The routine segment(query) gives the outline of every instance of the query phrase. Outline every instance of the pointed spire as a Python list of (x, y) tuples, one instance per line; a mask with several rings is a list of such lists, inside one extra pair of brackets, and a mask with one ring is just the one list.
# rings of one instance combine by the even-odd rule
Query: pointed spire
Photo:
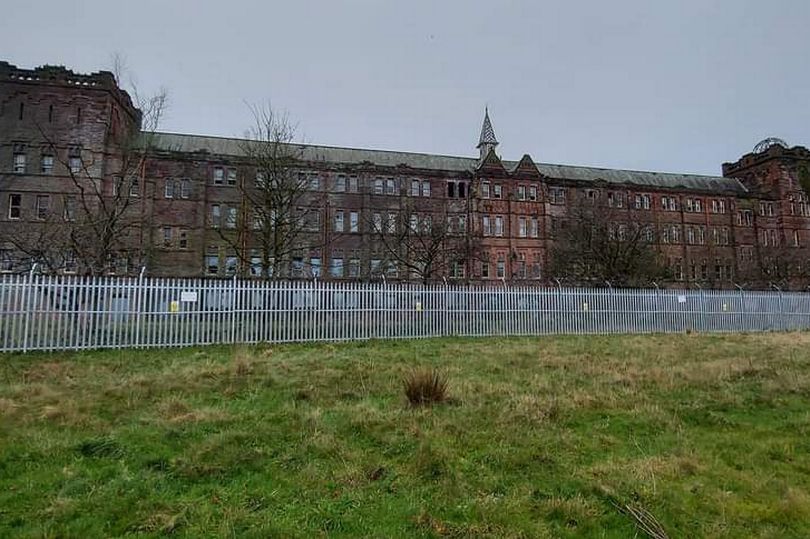
[(481, 158), (485, 157), (491, 149), (494, 149), (499, 143), (496, 138), (488, 113), (488, 106), (485, 109), (485, 115), (479, 140), (477, 147), (479, 149)]

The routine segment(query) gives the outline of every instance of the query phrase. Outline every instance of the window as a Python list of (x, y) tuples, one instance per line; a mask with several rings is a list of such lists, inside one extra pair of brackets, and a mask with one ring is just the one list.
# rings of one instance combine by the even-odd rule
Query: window
[(211, 204), (210, 219), (210, 225), (214, 228), (219, 228), (220, 224), (221, 216), (221, 208), (219, 204)]
[(608, 192), (607, 197), (608, 202), (608, 206), (612, 208), (623, 208), (624, 202), (624, 197), (622, 193), (618, 192)]
[(379, 177), (375, 179), (374, 184), (374, 194), (376, 194), (380, 195), (384, 194), (384, 181), (383, 179)]
[(386, 275), (390, 278), (396, 278), (398, 275), (398, 267), (396, 263), (397, 262), (389, 261), (386, 268)]
[(387, 178), (386, 181), (386, 194), (389, 195), (395, 195), (396, 193), (396, 187), (395, 180), (392, 178)]
[(459, 182), (457, 187), (458, 189), (458, 197), (461, 198), (466, 198), (466, 183), (462, 182)]
[(226, 210), (226, 220), (225, 227), (231, 229), (236, 228), (237, 220), (237, 207), (228, 207)]
[(357, 233), (359, 228), (359, 215), (357, 211), (350, 211), (350, 229), (349, 231), (353, 233)]
[(651, 206), (651, 196), (648, 194), (636, 194), (634, 198), (634, 205), (635, 209), (640, 209), (649, 210)]
[(431, 185), (429, 180), (423, 180), (421, 186), (422, 192), (422, 196), (425, 197), (430, 197), (431, 195)]
[(673, 266), (673, 275), (676, 280), (681, 281), (684, 279), (683, 268), (683, 258), (675, 258)]
[(261, 171), (257, 171), (254, 180), (254, 187), (258, 189), (265, 189), (267, 185), (265, 173)]
[(209, 253), (205, 258), (206, 272), (209, 275), (218, 275), (219, 271), (219, 257), (217, 254), (213, 254)]
[(493, 198), (497, 199), (501, 199), (502, 197), (502, 185), (498, 184), (494, 184), (493, 187)]
[(224, 185), (224, 169), (221, 167), (214, 167), (213, 172), (213, 181), (214, 185)]
[(236, 274), (238, 267), (238, 260), (236, 256), (225, 256), (225, 276), (233, 276)]
[(484, 259), (481, 263), (481, 277), (485, 279), (490, 277), (490, 266), (488, 260)]
[(501, 216), (496, 216), (495, 219), (495, 236), (503, 236), (503, 217)]
[(566, 195), (565, 188), (559, 187), (551, 187), (549, 190), (550, 200), (551, 204), (560, 205), (565, 204), (566, 200)]
[(359, 190), (359, 184), (358, 177), (356, 176), (349, 176), (348, 179), (348, 191), (350, 192), (357, 193)]
[(64, 200), (64, 210), (63, 217), (65, 221), (75, 221), (76, 203), (76, 197), (73, 195), (67, 195)]
[(466, 233), (467, 229), (467, 216), (465, 215), (459, 215), (458, 218), (458, 232), (462, 233)]
[(447, 185), (447, 197), (450, 198), (455, 198), (455, 189), (456, 185), (455, 182), (448, 182)]
[(22, 153), (14, 153), (13, 158), (13, 173), (26, 173), (26, 154)]
[(36, 200), (36, 218), (39, 220), (44, 220), (48, 218), (50, 207), (50, 195), (37, 195)]
[(410, 216), (409, 223), (409, 227), (412, 232), (418, 232), (419, 224), (419, 219), (417, 215), (415, 214), (411, 214)]
[(397, 213), (388, 213), (387, 232), (390, 233), (396, 233), (397, 229)]
[(353, 278), (358, 278), (360, 275), (360, 260), (356, 253), (353, 253), (353, 257), (349, 259), (348, 266), (348, 277)]
[(481, 187), (481, 197), (486, 199), (490, 198), (490, 183), (488, 182), (482, 182)]
[(344, 232), (344, 214), (343, 210), (336, 210), (334, 220), (334, 230), (337, 232)]
[(2, 249), (0, 252), (0, 272), (6, 273), (8, 272), (12, 272), (14, 267), (14, 261), (11, 249)]
[(737, 224), (740, 226), (753, 226), (753, 214), (752, 210), (745, 209), (747, 210), (739, 210), (737, 213)]
[(374, 231), (379, 233), (383, 231), (382, 216), (380, 213), (374, 213), (373, 216), (372, 222)]
[(517, 276), (520, 279), (524, 279), (527, 277), (526, 266), (526, 257), (525, 253), (521, 252), (518, 257), (518, 261)]
[(335, 191), (338, 192), (345, 192), (346, 190), (346, 176), (341, 174), (336, 176), (335, 183)]
[(381, 271), (381, 260), (376, 258), (370, 260), (370, 273), (373, 275), (379, 275)]
[(170, 248), (172, 245), (172, 227), (163, 227), (163, 246), (166, 248)]
[(129, 192), (129, 196), (132, 197), (138, 197), (139, 195), (139, 182), (138, 178), (132, 178), (130, 185)]
[(411, 196), (417, 197), (420, 193), (420, 181), (418, 180), (414, 179), (412, 180), (411, 181)]
[(308, 189), (314, 191), (320, 190), (320, 177), (317, 173), (313, 173), (308, 175)]
[(529, 234), (532, 238), (537, 238), (539, 234), (539, 232), (538, 219), (535, 217), (531, 217), (530, 221)]
[(46, 174), (51, 174), (53, 170), (54, 161), (54, 157), (51, 155), (42, 155), (41, 160), (41, 173)]
[(793, 246), (795, 247), (799, 247), (800, 245), (800, 239), (799, 230), (794, 230), (793, 233)]
[(76, 257), (76, 253), (73, 251), (68, 251), (65, 255), (63, 263), (63, 272), (67, 274), (72, 274), (77, 272), (78, 266)]
[(725, 200), (719, 199), (712, 199), (711, 211), (713, 213), (726, 214), (726, 207)]
[(234, 168), (228, 168), (227, 171), (227, 185), (232, 186), (236, 185), (237, 181), (237, 170)]
[(451, 273), (450, 277), (457, 279), (463, 279), (465, 276), (465, 266), (462, 261), (454, 260), (451, 267)]
[(254, 277), (258, 277), (262, 276), (262, 263), (261, 250), (250, 250), (249, 267), (250, 276)]
[(317, 278), (321, 277), (322, 273), (322, 261), (319, 254), (316, 253), (315, 255), (310, 257), (310, 272), (312, 277)]
[(175, 181), (171, 178), (166, 178), (165, 182), (164, 193), (164, 198), (174, 198), (175, 194)]
[(341, 251), (335, 251), (331, 259), (330, 264), (330, 273), (331, 277), (336, 278), (342, 278), (344, 275), (343, 259), (343, 255)]
[(522, 201), (526, 199), (526, 186), (524, 185), (519, 185), (517, 191), (517, 196), (518, 200)]
[(496, 278), (505, 278), (505, 258), (503, 254), (499, 254), (497, 261), (496, 268)]
[(537, 187), (534, 185), (530, 185), (529, 188), (528, 192), (529, 200), (534, 201), (538, 200), (537, 199)]
[(68, 168), (72, 174), (78, 174), (82, 169), (82, 158), (77, 156), (73, 156), (68, 158)]
[(485, 236), (489, 236), (492, 232), (491, 227), (490, 216), (488, 215), (483, 215), (482, 218), (482, 234)]
[(19, 220), (21, 217), (21, 206), (22, 194), (9, 194), (9, 201), (8, 218), (11, 220)]
[(522, 238), (527, 236), (527, 222), (526, 217), (521, 216), (518, 220), (519, 222), (519, 237), (523, 237)]
[(180, 229), (178, 236), (178, 245), (180, 249), (188, 249), (188, 229)]
[(668, 196), (661, 196), (661, 204), (662, 210), (667, 211), (677, 211), (678, 208), (677, 199), (676, 197)]

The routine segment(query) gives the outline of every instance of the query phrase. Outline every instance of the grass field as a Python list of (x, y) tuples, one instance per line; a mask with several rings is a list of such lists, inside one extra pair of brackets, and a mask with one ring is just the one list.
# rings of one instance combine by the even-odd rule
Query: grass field
[[(0, 536), (59, 537), (144, 536), (333, 537), (643, 537), (628, 509), (650, 512), (671, 537), (810, 537), (810, 333), (715, 336), (699, 335), (467, 339), (108, 352), (0, 356)], [(413, 366), (440, 366), (450, 376), (450, 403), (412, 409), (403, 396), (401, 379)]]

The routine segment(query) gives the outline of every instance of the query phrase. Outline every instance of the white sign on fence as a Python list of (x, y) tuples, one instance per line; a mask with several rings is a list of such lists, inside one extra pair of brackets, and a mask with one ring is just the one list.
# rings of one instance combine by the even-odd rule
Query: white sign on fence
[(197, 303), (198, 299), (198, 293), (195, 291), (182, 291), (180, 301), (183, 303)]

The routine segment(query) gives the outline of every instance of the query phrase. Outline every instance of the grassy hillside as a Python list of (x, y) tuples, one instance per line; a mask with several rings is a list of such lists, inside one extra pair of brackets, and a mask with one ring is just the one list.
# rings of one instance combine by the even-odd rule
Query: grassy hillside
[[(649, 512), (671, 537), (810, 537), (810, 333), (715, 336), (697, 335), (466, 339), (362, 343), (0, 356), (0, 536), (134, 536), (334, 537), (632, 537), (638, 529), (632, 513)], [(400, 379), (414, 366), (439, 366), (450, 376), (450, 402), (412, 409), (405, 400)]]

